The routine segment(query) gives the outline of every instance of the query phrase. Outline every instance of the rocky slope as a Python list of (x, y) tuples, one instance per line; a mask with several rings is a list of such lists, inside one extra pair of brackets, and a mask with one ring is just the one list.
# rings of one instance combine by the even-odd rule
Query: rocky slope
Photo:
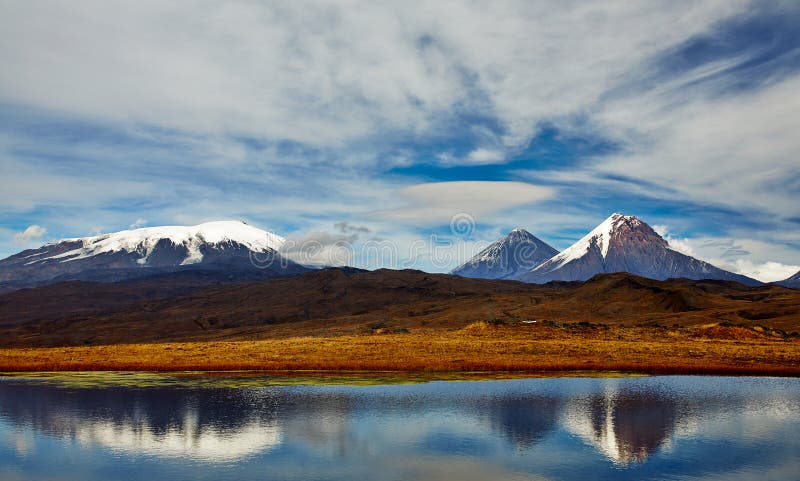
[(734, 281), (749, 285), (760, 285), (759, 281), (718, 268), (708, 263), (671, 249), (667, 241), (653, 230), (649, 225), (635, 217), (615, 213), (570, 247), (527, 273), (517, 277), (525, 282), (542, 283), (553, 281), (582, 281), (602, 273), (626, 272), (648, 278), (662, 280), (672, 278), (703, 279), (712, 279)]

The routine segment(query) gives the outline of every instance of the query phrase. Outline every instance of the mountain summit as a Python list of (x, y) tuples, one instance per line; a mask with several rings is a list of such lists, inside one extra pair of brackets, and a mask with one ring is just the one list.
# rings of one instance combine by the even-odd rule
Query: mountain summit
[(582, 281), (601, 273), (625, 272), (649, 278), (663, 280), (668, 278), (713, 279), (734, 281), (749, 285), (759, 285), (756, 280), (720, 269), (708, 263), (683, 254), (670, 248), (668, 242), (651, 228), (648, 224), (635, 217), (615, 213), (608, 218), (585, 236), (567, 249), (520, 277), (525, 282), (544, 283), (555, 280), (564, 281)]
[(0, 283), (32, 285), (71, 279), (88, 280), (116, 281), (191, 268), (231, 272), (242, 271), (259, 271), (258, 277), (305, 271), (303, 267), (281, 257), (278, 251), (285, 241), (282, 237), (238, 221), (219, 221), (190, 226), (167, 226), (143, 228), (90, 237), (67, 239), (47, 244), (37, 249), (27, 250), (0, 261)]
[(465, 277), (494, 279), (511, 278), (529, 271), (559, 252), (529, 232), (521, 228), (517, 228), (487, 247), (463, 264), (452, 271), (453, 274)]

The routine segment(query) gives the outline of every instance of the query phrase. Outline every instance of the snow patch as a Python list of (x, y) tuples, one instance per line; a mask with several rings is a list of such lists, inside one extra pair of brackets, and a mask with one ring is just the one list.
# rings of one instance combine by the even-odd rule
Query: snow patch
[(218, 221), (205, 223), (194, 226), (172, 226), (152, 227), (121, 231), (116, 233), (76, 239), (68, 239), (64, 241), (81, 241), (81, 247), (56, 255), (39, 259), (33, 262), (39, 262), (49, 259), (58, 259), (65, 262), (92, 257), (100, 254), (121, 252), (119, 251), (142, 253), (142, 257), (136, 261), (140, 264), (145, 264), (158, 243), (165, 239), (177, 246), (182, 245), (187, 248), (188, 255), (180, 264), (185, 265), (199, 263), (203, 258), (200, 248), (203, 245), (218, 245), (230, 243), (238, 243), (255, 252), (265, 253), (272, 250), (277, 251), (285, 242), (285, 238), (238, 221)]
[(596, 245), (600, 250), (602, 257), (606, 258), (608, 253), (614, 231), (621, 225), (628, 221), (634, 226), (639, 226), (642, 222), (634, 216), (627, 216), (618, 213), (614, 213), (590, 232), (574, 244), (535, 269), (533, 271), (542, 270), (552, 270), (557, 269), (573, 261), (581, 258), (587, 254), (592, 245)]

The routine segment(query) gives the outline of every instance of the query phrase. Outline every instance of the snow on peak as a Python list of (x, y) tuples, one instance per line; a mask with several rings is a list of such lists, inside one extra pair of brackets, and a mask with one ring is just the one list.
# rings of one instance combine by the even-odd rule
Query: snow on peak
[(144, 265), (157, 244), (164, 239), (171, 241), (175, 245), (185, 245), (188, 251), (188, 255), (181, 264), (192, 264), (201, 262), (203, 258), (200, 247), (205, 244), (238, 243), (255, 252), (266, 252), (270, 250), (277, 250), (285, 243), (285, 239), (275, 234), (257, 228), (240, 221), (215, 221), (192, 226), (172, 226), (148, 227), (89, 237), (64, 240), (72, 242), (81, 241), (82, 247), (48, 258), (60, 259), (64, 262), (91, 257), (104, 253), (125, 252), (139, 252), (143, 256), (137, 261)]
[(643, 223), (634, 216), (628, 216), (618, 213), (614, 213), (599, 225), (579, 242), (586, 240), (596, 239), (597, 244), (601, 249), (602, 255), (605, 259), (607, 255), (612, 235), (617, 228), (627, 222), (634, 227), (641, 225)]
[(643, 222), (634, 216), (628, 216), (618, 213), (614, 213), (582, 238), (571, 246), (563, 251), (541, 266), (545, 267), (546, 264), (548, 269), (556, 269), (576, 259), (583, 257), (589, 250), (593, 244), (598, 246), (604, 259), (607, 256), (614, 231), (625, 223), (629, 223), (634, 227), (641, 225)]

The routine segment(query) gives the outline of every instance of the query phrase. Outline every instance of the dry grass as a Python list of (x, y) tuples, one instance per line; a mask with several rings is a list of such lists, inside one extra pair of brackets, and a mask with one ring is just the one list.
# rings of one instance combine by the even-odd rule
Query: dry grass
[(713, 327), (671, 330), (660, 328), (602, 328), (579, 326), (497, 326), (485, 323), (460, 330), (444, 331), (416, 331), (406, 334), (356, 335), (329, 337), (302, 337), (250, 341), (131, 344), (82, 347), (0, 349), (0, 371), (49, 371), (128, 370), (159, 371), (204, 370), (212, 371), (237, 370), (408, 371), (546, 371), (605, 370), (650, 373), (678, 373), (800, 375), (800, 342), (795, 338), (781, 338)]

